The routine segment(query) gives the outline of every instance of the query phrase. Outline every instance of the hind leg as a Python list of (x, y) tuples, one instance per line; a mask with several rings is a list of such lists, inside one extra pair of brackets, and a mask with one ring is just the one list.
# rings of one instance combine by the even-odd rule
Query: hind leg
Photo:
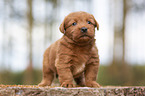
[(43, 64), (43, 78), (40, 84), (38, 85), (41, 86), (50, 86), (54, 78), (54, 72), (49, 68), (51, 67), (49, 63), (50, 63), (49, 60), (49, 48), (45, 51), (44, 55)]
[(43, 73), (43, 78), (40, 84), (38, 85), (41, 86), (50, 86), (54, 78), (54, 73), (49, 69), (48, 68), (46, 72), (45, 69)]
[(75, 78), (74, 79), (78, 87), (79, 86), (84, 87), (85, 85), (85, 80), (84, 73), (82, 73), (79, 77)]

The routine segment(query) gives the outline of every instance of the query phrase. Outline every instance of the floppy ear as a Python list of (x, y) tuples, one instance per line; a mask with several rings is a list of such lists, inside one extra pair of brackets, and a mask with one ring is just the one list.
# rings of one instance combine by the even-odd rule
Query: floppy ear
[(97, 21), (95, 19), (93, 15), (92, 16), (95, 22), (95, 28), (96, 26), (98, 31), (99, 29), (99, 25)]
[(97, 27), (97, 30), (99, 30), (99, 25), (97, 21), (95, 19), (95, 24), (96, 22), (95, 27)]
[(59, 28), (59, 30), (63, 33), (65, 33), (65, 26), (64, 21), (63, 21)]

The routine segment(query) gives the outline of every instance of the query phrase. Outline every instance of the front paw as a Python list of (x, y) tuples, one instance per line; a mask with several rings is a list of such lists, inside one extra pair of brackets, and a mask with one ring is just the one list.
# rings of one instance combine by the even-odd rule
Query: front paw
[(71, 88), (76, 86), (72, 83), (74, 82), (65, 82), (65, 81), (61, 84), (61, 87)]
[(87, 83), (86, 81), (86, 86), (89, 87), (93, 87), (97, 88), (101, 87), (97, 82), (93, 81), (88, 81)]

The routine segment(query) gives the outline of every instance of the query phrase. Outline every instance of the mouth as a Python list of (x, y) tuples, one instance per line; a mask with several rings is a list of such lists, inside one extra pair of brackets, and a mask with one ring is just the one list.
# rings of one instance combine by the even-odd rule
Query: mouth
[(89, 38), (91, 37), (85, 34), (83, 36), (82, 34), (79, 38), (85, 37), (89, 37)]

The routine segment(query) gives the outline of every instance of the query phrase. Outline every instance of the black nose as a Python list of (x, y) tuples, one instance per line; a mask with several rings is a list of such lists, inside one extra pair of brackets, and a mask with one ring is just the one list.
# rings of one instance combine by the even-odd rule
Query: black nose
[(82, 27), (81, 30), (81, 32), (87, 32), (87, 28), (86, 27)]

